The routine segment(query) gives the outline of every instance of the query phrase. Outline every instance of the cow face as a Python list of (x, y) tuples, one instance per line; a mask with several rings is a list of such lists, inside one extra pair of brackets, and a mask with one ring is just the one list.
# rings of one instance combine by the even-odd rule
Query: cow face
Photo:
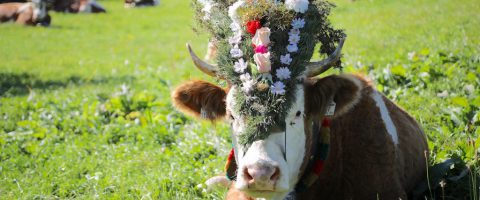
[(32, 0), (33, 6), (33, 14), (35, 21), (39, 21), (38, 22), (49, 20), (46, 18), (49, 18), (47, 8), (47, 4), (46, 0)]
[(297, 182), (304, 156), (306, 139), (305, 122), (304, 90), (303, 85), (299, 84), (296, 89), (295, 95), (297, 97), (290, 108), (285, 119), (286, 129), (275, 128), (269, 133), (265, 133), (269, 136), (264, 139), (255, 141), (247, 147), (239, 144), (239, 137), (245, 128), (244, 120), (250, 116), (244, 116), (235, 112), (233, 108), (235, 103), (235, 94), (240, 91), (233, 87), (228, 94), (226, 100), (227, 121), (231, 124), (232, 132), (232, 138), (236, 154), (236, 160), (238, 165), (237, 180), (234, 186), (238, 189), (246, 192), (253, 197), (273, 198), (274, 199), (284, 197), (288, 192), (292, 190), (296, 182)]
[(221, 88), (210, 83), (202, 81), (190, 81), (179, 86), (172, 94), (175, 106), (186, 113), (205, 119), (214, 120), (224, 120), (231, 125), (233, 142), (236, 153), (236, 158), (238, 165), (237, 179), (235, 187), (240, 190), (247, 192), (252, 197), (276, 198), (283, 197), (292, 190), (298, 179), (305, 152), (306, 133), (305, 128), (305, 119), (304, 86), (301, 84), (297, 85), (296, 92), (296, 99), (289, 111), (285, 120), (287, 125), (286, 130), (274, 129), (268, 134), (269, 136), (265, 139), (255, 141), (247, 148), (237, 142), (245, 127), (244, 121), (250, 116), (244, 116), (234, 111), (235, 97), (240, 91), (234, 86), (227, 89)]

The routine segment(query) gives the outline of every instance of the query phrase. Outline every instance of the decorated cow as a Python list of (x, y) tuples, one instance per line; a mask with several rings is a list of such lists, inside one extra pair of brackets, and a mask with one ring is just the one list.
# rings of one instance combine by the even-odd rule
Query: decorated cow
[(144, 7), (149, 6), (155, 6), (159, 4), (159, 0), (125, 0), (124, 5), (125, 8)]
[(49, 26), (51, 22), (51, 18), (48, 13), (47, 6), (47, 2), (44, 0), (34, 0), (31, 2), (27, 2), (23, 3), (19, 2), (4, 3), (0, 4), (0, 22), (2, 23), (12, 21), (17, 24), (34, 26), (38, 25), (45, 26)]
[[(217, 50), (216, 65), (209, 64), (198, 57), (188, 45), (188, 49), (195, 65), (204, 73), (225, 81), (225, 88), (205, 81), (194, 80), (183, 83), (172, 92), (173, 103), (178, 110), (195, 117), (211, 121), (222, 120), (231, 125), (233, 149), (227, 166), (227, 178), (232, 181), (226, 199), (407, 199), (415, 185), (425, 178), (428, 149), (425, 136), (419, 124), (407, 113), (374, 88), (371, 82), (359, 75), (332, 75), (320, 78), (320, 74), (331, 68), (340, 66), (341, 51), (346, 37), (342, 31), (333, 29), (327, 18), (332, 5), (322, 0), (296, 0), (274, 1), (267, 0), (243, 1), (202, 0), (194, 3), (197, 19), (201, 27), (210, 32), (216, 41)], [(325, 59), (315, 62), (310, 61), (317, 43), (320, 43), (320, 54), (327, 55)]]

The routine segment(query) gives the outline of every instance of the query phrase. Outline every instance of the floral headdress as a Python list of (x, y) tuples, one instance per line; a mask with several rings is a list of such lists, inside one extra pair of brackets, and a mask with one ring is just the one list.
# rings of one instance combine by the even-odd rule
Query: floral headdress
[(329, 65), (340, 66), (340, 52), (335, 47), (336, 42), (341, 49), (345, 35), (342, 30), (336, 30), (332, 28), (327, 18), (333, 5), (323, 0), (287, 0), (283, 1), (269, 0), (194, 0), (193, 5), (196, 12), (196, 19), (200, 27), (210, 33), (217, 44), (217, 67), (208, 64), (200, 60), (189, 47), (190, 52), (195, 63), (205, 72), (226, 80), (240, 90), (236, 96), (235, 110), (243, 116), (248, 116), (245, 132), (241, 135), (240, 144), (247, 145), (254, 141), (268, 137), (268, 133), (274, 126), (285, 129), (285, 116), (295, 98), (295, 88), (298, 83), (302, 83), (309, 74), (316, 73), (321, 69), (309, 70), (310, 61), (317, 43), (321, 43), (320, 54), (333, 55), (329, 57)]

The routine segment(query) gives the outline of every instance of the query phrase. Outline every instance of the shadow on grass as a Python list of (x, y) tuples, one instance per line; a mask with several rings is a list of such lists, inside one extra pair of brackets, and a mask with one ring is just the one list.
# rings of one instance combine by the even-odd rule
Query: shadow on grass
[(25, 95), (29, 94), (31, 89), (38, 90), (53, 90), (61, 88), (65, 88), (69, 86), (75, 86), (87, 84), (96, 84), (115, 83), (119, 83), (132, 82), (135, 78), (132, 76), (106, 77), (99, 77), (91, 79), (87, 79), (79, 76), (71, 76), (65, 79), (61, 80), (47, 80), (41, 79), (37, 76), (27, 73), (16, 74), (14, 73), (0, 73), (0, 97), (17, 96)]

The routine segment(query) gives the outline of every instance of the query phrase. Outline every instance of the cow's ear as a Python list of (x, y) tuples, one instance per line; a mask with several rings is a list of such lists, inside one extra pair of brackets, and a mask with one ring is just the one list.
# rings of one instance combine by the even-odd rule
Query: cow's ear
[(177, 109), (186, 114), (194, 117), (211, 120), (215, 120), (220, 119), (224, 117), (226, 112), (226, 105), (225, 101), (227, 92), (226, 90), (220, 87), (208, 82), (196, 80), (192, 80), (184, 83), (179, 86), (172, 92), (171, 97), (172, 95), (173, 104)]
[(355, 106), (359, 101), (361, 97), (361, 93), (364, 88), (370, 84), (362, 77), (354, 75), (333, 75), (318, 79), (312, 79), (307, 81), (305, 87), (305, 103), (308, 114), (319, 117), (324, 115), (331, 100), (332, 100), (336, 103), (334, 117), (340, 116)]

